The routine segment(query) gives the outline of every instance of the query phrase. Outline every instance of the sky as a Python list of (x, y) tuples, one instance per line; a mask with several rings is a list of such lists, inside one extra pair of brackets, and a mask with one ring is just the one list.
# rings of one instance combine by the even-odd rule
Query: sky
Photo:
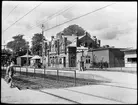
[[(100, 41), (101, 39), (101, 46), (106, 45), (114, 46), (120, 48), (129, 48), (127, 47), (137, 48), (137, 2), (61, 2), (62, 1), (58, 2), (52, 1), (54, 2), (46, 1), (48, 2), (28, 1), (3, 1), (2, 4), (2, 45), (7, 44), (8, 42), (13, 40), (12, 36), (15, 36), (19, 34), (23, 34), (24, 36), (23, 38), (30, 42), (29, 43), (31, 46), (31, 41), (34, 34), (39, 33), (43, 32), (42, 31), (41, 25), (44, 24), (44, 35), (49, 41), (51, 40), (51, 36), (54, 36), (59, 32), (70, 25), (76, 24), (78, 25), (91, 34), (91, 37), (96, 36)], [(105, 8), (80, 18), (69, 22), (54, 28), (50, 29), (50, 28), (70, 20), (76, 17), (80, 16), (89, 12), (94, 11), (98, 9), (107, 5), (111, 4), (114, 3), (114, 4), (109, 6)], [(58, 15), (51, 18), (48, 17), (62, 10), (63, 11), (68, 8), (70, 8), (68, 10)], [(32, 10), (35, 6), (40, 5), (30, 13), (27, 13)], [(11, 25), (15, 22), (17, 22), (13, 25)], [(9, 28), (7, 27), (12, 26)], [(12, 9), (15, 8), (14, 10)]]

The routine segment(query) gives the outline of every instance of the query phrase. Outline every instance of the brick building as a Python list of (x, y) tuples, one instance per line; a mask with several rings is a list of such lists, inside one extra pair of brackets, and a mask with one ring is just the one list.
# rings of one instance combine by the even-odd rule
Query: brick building
[(99, 48), (91, 50), (89, 50), (85, 58), (85, 67), (88, 69), (93, 67), (97, 67), (101, 66), (100, 64), (102, 63), (104, 67), (124, 67), (124, 52), (120, 50), (125, 49), (123, 48), (118, 48), (108, 47), (106, 48)]
[[(80, 61), (83, 61), (81, 55), (82, 57), (82, 55), (84, 51), (85, 48), (88, 51), (89, 48), (96, 48), (100, 47), (100, 40), (96, 40), (98, 39), (95, 37), (92, 39), (86, 32), (85, 35), (78, 37), (75, 35), (69, 36), (71, 35), (62, 35), (62, 34), (55, 36), (57, 37), (51, 36), (51, 41), (49, 43), (49, 50), (47, 54), (47, 58), (48, 66), (51, 67), (56, 67), (63, 68), (74, 67), (79, 69)], [(85, 47), (81, 49), (80, 49), (82, 45), (83, 46)]]
[(123, 51), (120, 51), (124, 48), (116, 48), (107, 46), (101, 47), (100, 46), (100, 40), (97, 39), (96, 36), (93, 36), (92, 38), (86, 33), (82, 36), (77, 37), (76, 35), (69, 36), (71, 35), (65, 35), (59, 34), (55, 37), (53, 36), (52, 35), (51, 40), (49, 43), (49, 50), (47, 54), (47, 61), (48, 67), (52, 67), (65, 68), (72, 67), (80, 70), (81, 68), (82, 67), (88, 69), (89, 69), (93, 67), (99, 67), (102, 62), (105, 67), (123, 67), (124, 65), (124, 55)]

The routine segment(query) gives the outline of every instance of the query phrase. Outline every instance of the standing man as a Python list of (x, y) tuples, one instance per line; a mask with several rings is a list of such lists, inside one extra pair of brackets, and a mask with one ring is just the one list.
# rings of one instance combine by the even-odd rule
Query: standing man
[(7, 83), (9, 83), (11, 88), (12, 88), (13, 77), (14, 73), (14, 62), (12, 61), (8, 67), (6, 71)]

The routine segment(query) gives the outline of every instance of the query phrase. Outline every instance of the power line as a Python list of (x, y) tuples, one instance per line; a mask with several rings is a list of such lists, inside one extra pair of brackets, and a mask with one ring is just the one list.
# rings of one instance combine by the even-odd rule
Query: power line
[(6, 31), (16, 23), (23, 18), (34, 10), (42, 4), (41, 2), (40, 4), (34, 7), (33, 9), (28, 12), (23, 16), (16, 21), (6, 29), (2, 32), (5, 32)]
[(4, 19), (5, 21), (12, 12), (14, 10), (17, 8), (19, 4), (17, 4), (10, 12), (6, 18)]
[[(68, 6), (67, 9), (64, 10), (64, 9), (62, 9), (61, 10), (49, 16), (47, 19), (49, 19), (49, 20), (57, 16), (59, 16), (61, 14), (74, 7), (74, 5)], [(44, 20), (44, 21), (39, 22), (38, 25), (36, 25), (30, 29), (29, 31), (32, 30), (34, 27), (36, 27), (40, 25), (44, 22), (44, 23), (48, 22), (48, 20), (47, 21)], [(45, 22), (44, 21), (45, 21)]]
[[(48, 16), (47, 20), (48, 18), (49, 20), (65, 12), (70, 9), (74, 7), (74, 3), (73, 5), (67, 6), (66, 7), (61, 9), (57, 12), (52, 14), (53, 15)], [(43, 21), (41, 21), (37, 24), (39, 25), (35, 25), (30, 28), (27, 32), (28, 32), (34, 28), (37, 27), (43, 23)], [(45, 23), (49, 21), (48, 20), (46, 21), (45, 22)]]
[(90, 14), (98, 11), (112, 5), (116, 3), (111, 3), (113, 4), (110, 4), (95, 10), (82, 15), (77, 17), (65, 22), (58, 25), (52, 27), (46, 30), (43, 31), (47, 31), (51, 29), (55, 28), (64, 24), (70, 22), (74, 20), (76, 20), (80, 18)]

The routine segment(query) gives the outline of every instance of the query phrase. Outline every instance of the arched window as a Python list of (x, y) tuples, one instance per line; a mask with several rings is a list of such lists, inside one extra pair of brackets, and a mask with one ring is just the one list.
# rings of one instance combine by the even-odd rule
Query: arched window
[(62, 58), (59, 59), (59, 64), (62, 64)]
[(89, 64), (90, 62), (90, 56), (87, 55), (86, 58), (86, 63)]

